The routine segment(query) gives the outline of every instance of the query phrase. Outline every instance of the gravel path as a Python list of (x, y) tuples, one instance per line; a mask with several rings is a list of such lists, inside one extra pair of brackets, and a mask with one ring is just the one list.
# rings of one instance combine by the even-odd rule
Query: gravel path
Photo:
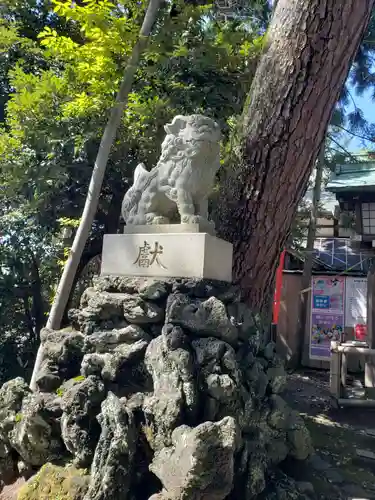
[(302, 414), (311, 433), (316, 453), (308, 463), (303, 465), (290, 462), (286, 466), (286, 471), (299, 481), (310, 481), (313, 485), (318, 499), (341, 500), (375, 500), (375, 460), (360, 458), (357, 454), (357, 450), (366, 450), (375, 452), (375, 410), (355, 408), (345, 409), (334, 409), (329, 391), (329, 372), (311, 371), (297, 372), (289, 376), (288, 387), (284, 397), (292, 407)]

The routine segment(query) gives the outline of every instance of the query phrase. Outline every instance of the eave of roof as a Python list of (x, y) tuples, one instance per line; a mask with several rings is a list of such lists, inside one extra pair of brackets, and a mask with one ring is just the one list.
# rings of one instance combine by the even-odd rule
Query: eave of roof
[(330, 192), (335, 192), (355, 190), (359, 189), (369, 191), (375, 191), (375, 165), (372, 161), (371, 163), (350, 164), (338, 166), (336, 173), (332, 175), (325, 189)]

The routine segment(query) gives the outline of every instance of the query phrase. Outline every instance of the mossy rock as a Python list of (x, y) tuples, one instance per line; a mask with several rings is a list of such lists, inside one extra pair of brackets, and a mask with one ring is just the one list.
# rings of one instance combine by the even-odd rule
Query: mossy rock
[(18, 494), (17, 500), (82, 500), (88, 488), (89, 482), (89, 477), (86, 470), (78, 469), (72, 466), (61, 467), (48, 463), (42, 467), (38, 473), (34, 476), (23, 486)]

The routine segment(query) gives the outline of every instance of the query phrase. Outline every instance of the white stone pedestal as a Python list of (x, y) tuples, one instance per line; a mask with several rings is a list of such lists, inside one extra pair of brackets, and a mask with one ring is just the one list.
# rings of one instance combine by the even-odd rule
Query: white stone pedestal
[(232, 244), (206, 233), (192, 233), (188, 232), (174, 233), (166, 233), (141, 233), (108, 235), (104, 236), (101, 270), (101, 275), (136, 276), (177, 278), (203, 278), (232, 282)]
[(123, 230), (124, 234), (140, 234), (171, 233), (208, 233), (215, 237), (214, 227), (210, 223), (206, 222), (199, 222), (201, 223), (169, 224), (162, 224), (156, 225), (152, 224), (148, 225), (126, 225)]

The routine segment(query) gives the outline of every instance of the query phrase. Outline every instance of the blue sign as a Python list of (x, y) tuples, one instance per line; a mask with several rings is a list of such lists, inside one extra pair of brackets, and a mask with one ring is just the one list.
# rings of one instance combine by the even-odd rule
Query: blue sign
[(314, 295), (313, 298), (313, 305), (314, 309), (329, 309), (330, 307), (330, 298), (329, 296), (321, 295)]

